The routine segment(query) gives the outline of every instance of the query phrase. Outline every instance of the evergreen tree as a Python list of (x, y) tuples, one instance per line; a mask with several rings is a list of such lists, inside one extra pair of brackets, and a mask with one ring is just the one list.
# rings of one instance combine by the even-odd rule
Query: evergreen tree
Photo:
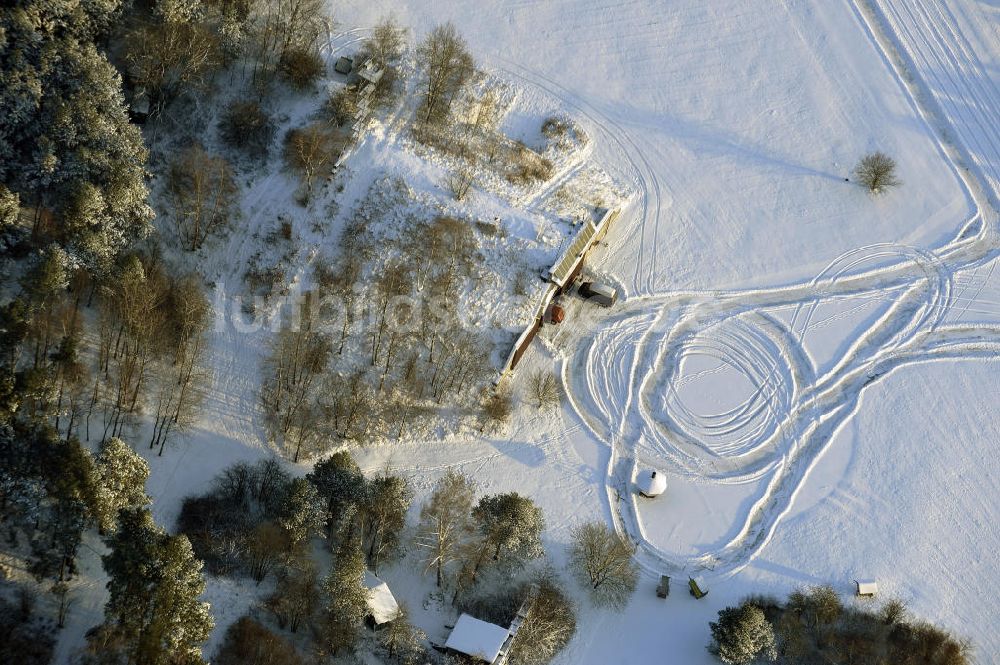
[(198, 600), (206, 585), (200, 571), (203, 564), (194, 557), (187, 536), (170, 536), (157, 526), (146, 509), (127, 509), (120, 512), (118, 529), (107, 541), (111, 553), (101, 558), (110, 578), (107, 586), (110, 594), (105, 609), (106, 623), (121, 635), (132, 662), (156, 665), (163, 663), (199, 661), (201, 647), (214, 625), (208, 604)]
[(363, 528), (364, 541), (369, 565), (376, 574), (381, 556), (397, 549), (400, 533), (405, 526), (405, 520), (412, 498), (412, 492), (407, 481), (403, 477), (383, 475), (375, 478), (367, 484), (363, 500), (359, 507), (359, 513)]
[(718, 621), (709, 623), (713, 641), (708, 650), (716, 654), (725, 663), (733, 665), (748, 665), (756, 661), (774, 661), (777, 657), (774, 631), (760, 607), (745, 601), (740, 607), (729, 607), (720, 611)]
[(278, 520), (279, 525), (285, 530), (291, 548), (296, 548), (315, 535), (321, 534), (326, 520), (326, 505), (315, 486), (305, 479), (298, 478), (291, 481), (281, 515)]
[(356, 463), (347, 451), (340, 451), (317, 463), (312, 471), (305, 478), (316, 487), (319, 494), (326, 502), (329, 532), (331, 536), (336, 532), (338, 526), (349, 511), (349, 507), (353, 506), (361, 500), (365, 489), (365, 479)]
[(0, 119), (0, 180), (34, 210), (33, 231), (36, 239), (53, 239), (68, 251), (74, 262), (84, 263), (93, 273), (101, 273), (110, 266), (115, 256), (149, 232), (152, 212), (146, 201), (145, 164), (147, 155), (139, 130), (128, 122), (119, 75), (90, 40), (114, 22), (120, 3), (115, 0), (79, 2), (24, 0), (17, 9), (0, 12)]
[(507, 560), (516, 564), (542, 555), (540, 535), (544, 525), (541, 509), (537, 507), (531, 499), (514, 492), (483, 497), (473, 511), (473, 516), (477, 523), (483, 540), (483, 546), (487, 551), (492, 550), (493, 561)]
[(364, 587), (365, 559), (359, 543), (355, 538), (345, 538), (338, 551), (332, 570), (324, 581), (322, 588), (325, 599), (321, 632), (327, 648), (334, 654), (353, 646), (357, 639), (360, 626), (368, 611), (368, 590)]
[(115, 529), (119, 511), (124, 508), (140, 508), (148, 504), (150, 500), (145, 491), (145, 484), (149, 474), (149, 468), (147, 462), (119, 438), (114, 437), (104, 442), (96, 459), (97, 511), (97, 518), (102, 531), (111, 531)]

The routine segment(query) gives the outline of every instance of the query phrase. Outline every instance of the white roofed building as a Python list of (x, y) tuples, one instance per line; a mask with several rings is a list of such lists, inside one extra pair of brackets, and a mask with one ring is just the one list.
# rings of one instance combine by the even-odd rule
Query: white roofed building
[(667, 484), (665, 475), (655, 470), (644, 470), (640, 472), (635, 481), (638, 491), (644, 496), (652, 498), (660, 495), (666, 490)]
[(368, 591), (368, 602), (369, 614), (366, 620), (372, 628), (378, 628), (394, 620), (399, 612), (398, 604), (387, 584), (366, 569), (363, 583)]
[(480, 660), (487, 663), (494, 663), (498, 660), (502, 648), (511, 632), (506, 628), (474, 618), (470, 615), (463, 613), (457, 621), (444, 646), (448, 650), (466, 655)]

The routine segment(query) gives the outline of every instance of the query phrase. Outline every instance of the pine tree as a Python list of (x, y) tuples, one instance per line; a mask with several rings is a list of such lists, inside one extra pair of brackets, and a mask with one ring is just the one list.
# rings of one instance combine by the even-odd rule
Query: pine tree
[(512, 569), (523, 565), (527, 560), (537, 558), (543, 555), (540, 536), (544, 523), (541, 511), (530, 498), (513, 493), (484, 496), (471, 513), (477, 530), (476, 537), (462, 548), (462, 563), (454, 581), (453, 604), (465, 592), (476, 584), (481, 570), (490, 562)]
[(542, 552), (540, 536), (544, 523), (541, 511), (530, 498), (513, 493), (484, 496), (473, 511), (473, 516), (478, 524), (485, 548), (492, 551), (492, 557), (495, 562), (504, 559), (516, 563), (541, 556)]
[(287, 496), (278, 522), (287, 534), (290, 547), (294, 549), (308, 541), (311, 537), (321, 534), (326, 521), (326, 505), (315, 486), (305, 479), (298, 478), (291, 481)]
[(104, 442), (96, 459), (97, 519), (102, 531), (113, 531), (116, 527), (118, 512), (124, 508), (141, 508), (151, 501), (145, 492), (145, 484), (149, 474), (148, 463), (120, 438), (114, 437)]
[(305, 478), (316, 487), (319, 494), (325, 500), (328, 519), (328, 532), (331, 536), (335, 533), (343, 518), (349, 513), (349, 509), (362, 499), (365, 489), (365, 479), (357, 464), (347, 451), (340, 451), (317, 463), (312, 471)]
[(120, 633), (129, 652), (130, 661), (153, 665), (180, 661), (200, 659), (200, 649), (214, 625), (208, 604), (198, 600), (205, 588), (201, 562), (195, 558), (186, 536), (170, 536), (157, 526), (146, 509), (127, 509), (120, 512), (118, 529), (107, 541), (111, 553), (101, 558), (108, 577), (109, 599), (105, 607), (106, 623)]
[(364, 587), (365, 560), (359, 542), (352, 538), (346, 538), (338, 550), (332, 570), (323, 583), (323, 592), (325, 600), (321, 632), (327, 648), (334, 654), (355, 644), (360, 626), (368, 610), (368, 590)]
[(746, 665), (758, 661), (774, 661), (777, 657), (774, 631), (761, 609), (755, 605), (747, 602), (736, 608), (730, 607), (720, 610), (718, 621), (709, 623), (713, 641), (709, 648), (714, 653), (725, 663), (732, 665)]
[(400, 533), (405, 526), (405, 520), (412, 498), (412, 491), (407, 481), (403, 477), (383, 475), (372, 479), (366, 486), (365, 496), (359, 507), (359, 513), (363, 526), (363, 533), (369, 565), (377, 575), (380, 558), (398, 547)]
[(19, 10), (0, 13), (0, 31), (5, 35), (0, 51), (0, 150), (0, 180), (35, 210), (33, 229), (35, 239), (55, 240), (95, 275), (107, 270), (117, 255), (150, 232), (153, 213), (146, 201), (145, 164), (147, 153), (138, 129), (128, 122), (118, 73), (89, 40), (112, 24), (119, 2), (100, 2), (76, 3), (56, 2), (23, 2)]

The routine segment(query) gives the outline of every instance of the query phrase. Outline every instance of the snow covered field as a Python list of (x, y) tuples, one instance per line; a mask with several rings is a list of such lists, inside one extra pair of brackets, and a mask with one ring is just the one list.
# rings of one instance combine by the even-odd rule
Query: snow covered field
[[(979, 663), (991, 662), (1000, 651), (995, 622), (1000, 613), (1000, 532), (995, 402), (1000, 380), (1000, 285), (996, 207), (1000, 189), (1000, 7), (986, 0), (729, 1), (477, 0), (352, 0), (335, 4), (330, 56), (355, 48), (375, 21), (390, 12), (419, 40), (431, 26), (450, 19), (470, 44), (480, 66), (515, 88), (522, 108), (566, 113), (591, 136), (586, 159), (638, 193), (588, 270), (621, 287), (627, 296), (613, 311), (570, 305), (570, 327), (544, 333), (518, 374), (545, 366), (560, 370), (569, 399), (555, 416), (521, 409), (507, 435), (381, 445), (357, 453), (367, 473), (390, 467), (412, 476), (420, 500), (449, 467), (474, 475), (482, 492), (514, 490), (532, 496), (546, 513), (546, 550), (562, 566), (571, 527), (588, 519), (606, 519), (639, 543), (644, 576), (630, 605), (621, 614), (592, 609), (581, 593), (579, 634), (556, 662), (567, 664), (636, 663), (650, 656), (691, 664), (715, 662), (704, 650), (716, 611), (753, 591), (784, 593), (798, 585), (831, 583), (846, 596), (855, 577), (876, 577), (884, 594), (901, 597), (916, 613), (974, 639)], [(213, 341), (215, 384), (201, 428), (164, 458), (154, 459), (149, 487), (157, 520), (171, 525), (184, 495), (200, 491), (225, 465), (265, 455), (255, 398), (263, 336), (225, 328)], [(82, 561), (87, 587), (59, 644), (63, 660), (100, 616), (102, 585), (95, 541)], [(881, 149), (899, 161), (902, 186), (876, 199), (845, 179), (861, 153)], [(250, 602), (251, 588), (211, 579), (208, 590), (218, 624), (206, 654)], [(396, 593), (418, 608), (428, 589), (404, 562), (382, 574)], [(635, 499), (630, 481), (637, 467), (663, 469), (671, 486), (653, 502)], [(289, 203), (273, 199), (288, 186), (280, 177), (243, 206), (263, 217)], [(688, 574), (704, 574), (712, 593), (697, 603), (679, 588)], [(380, 135), (351, 157), (350, 168), (380, 163)], [(675, 592), (664, 602), (652, 593), (660, 572), (675, 576)], [(530, 218), (504, 208), (529, 238), (539, 231)], [(567, 164), (556, 180), (576, 174), (583, 161)], [(232, 237), (228, 251), (240, 257), (242, 238)]]
[[(968, 476), (948, 467), (978, 466), (966, 442), (996, 431), (962, 396), (985, 395), (996, 376), (998, 283), (994, 276), (1000, 101), (994, 76), (1000, 57), (996, 6), (980, 2), (772, 3), (520, 3), (491, 6), (454, 2), (392, 7), (416, 31), (448, 18), (466, 35), (484, 63), (564, 101), (598, 137), (597, 154), (643, 194), (593, 270), (620, 283), (630, 297), (616, 313), (575, 322), (576, 336), (561, 331), (552, 339), (576, 413), (556, 435), (582, 459), (608, 465), (607, 503), (618, 526), (641, 543), (640, 559), (650, 571), (683, 574), (708, 566), (717, 585), (706, 602), (652, 600), (653, 574), (623, 617), (593, 616), (586, 620), (629, 636), (630, 651), (582, 635), (562, 662), (634, 662), (643, 651), (684, 654), (683, 663), (705, 660), (700, 644), (683, 638), (726, 603), (757, 587), (783, 592), (799, 584), (832, 583), (847, 594), (853, 577), (875, 575), (919, 613), (972, 636), (983, 663), (1000, 649), (993, 632), (994, 612), (978, 612), (977, 596), (997, 590), (997, 562), (983, 553), (997, 549), (997, 532), (957, 526), (966, 501), (974, 501), (983, 526), (996, 520), (996, 498), (981, 467)], [(876, 200), (842, 181), (859, 153), (879, 147), (899, 157), (903, 188)], [(636, 466), (664, 468), (673, 487), (658, 502), (633, 501), (630, 480)], [(372, 3), (343, 10), (344, 24), (363, 24), (390, 7)], [(844, 463), (845, 448), (893, 461), (894, 469)], [(849, 494), (860, 483), (852, 518), (838, 507), (838, 488)], [(899, 516), (926, 514), (930, 505), (952, 517), (906, 524)], [(930, 413), (949, 423), (924, 435)], [(542, 497), (547, 514), (564, 510)], [(927, 445), (940, 466), (930, 470)], [(924, 403), (945, 389), (935, 406)]]

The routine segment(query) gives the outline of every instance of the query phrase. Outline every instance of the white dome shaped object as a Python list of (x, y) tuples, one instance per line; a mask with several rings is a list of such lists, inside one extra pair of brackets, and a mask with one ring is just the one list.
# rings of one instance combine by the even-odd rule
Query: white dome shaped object
[(655, 470), (645, 470), (640, 472), (636, 479), (636, 485), (640, 493), (647, 497), (656, 497), (663, 493), (667, 487), (667, 483), (665, 475)]

